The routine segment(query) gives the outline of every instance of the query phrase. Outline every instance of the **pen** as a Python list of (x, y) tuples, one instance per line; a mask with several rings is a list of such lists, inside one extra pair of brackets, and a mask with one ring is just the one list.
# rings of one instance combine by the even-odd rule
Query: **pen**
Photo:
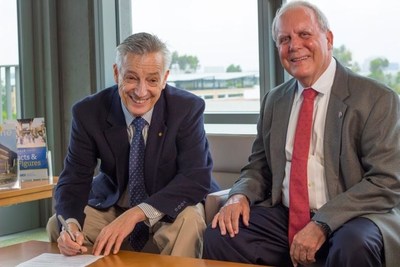
[(67, 233), (68, 233), (72, 240), (73, 241), (75, 242), (76, 240), (74, 236), (69, 227), (69, 226), (64, 219), (62, 215), (58, 215), (57, 217)]

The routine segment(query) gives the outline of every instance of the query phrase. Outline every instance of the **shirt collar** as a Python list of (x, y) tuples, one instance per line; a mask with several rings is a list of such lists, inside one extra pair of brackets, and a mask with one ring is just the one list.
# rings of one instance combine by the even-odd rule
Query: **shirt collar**
[[(132, 122), (136, 117), (131, 114), (126, 107), (122, 101), (122, 98), (121, 100), (121, 104), (125, 119), (127, 127), (129, 127), (130, 126)], [(147, 122), (149, 126), (151, 122), (151, 119), (154, 107), (142, 116), (141, 117), (145, 119)]]
[[(311, 87), (319, 93), (325, 95), (330, 93), (334, 79), (335, 74), (336, 70), (336, 61), (333, 57), (328, 67), (325, 71), (319, 78)], [(295, 101), (297, 101), (300, 97), (302, 93), (305, 88), (301, 85), (301, 83), (297, 81), (297, 87), (298, 89), (295, 97)]]

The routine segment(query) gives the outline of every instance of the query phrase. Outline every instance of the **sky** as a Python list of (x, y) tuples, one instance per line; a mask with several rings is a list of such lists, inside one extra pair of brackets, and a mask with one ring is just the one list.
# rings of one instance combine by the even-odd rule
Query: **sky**
[[(334, 35), (334, 47), (338, 47), (343, 44), (351, 50), (354, 59), (358, 62), (362, 64), (365, 59), (372, 57), (386, 57), (389, 61), (400, 63), (400, 54), (399, 50), (400, 44), (400, 31), (399, 33), (400, 18), (399, 14), (400, 8), (400, 1), (396, 0), (375, 1), (355, 0), (312, 0), (327, 16)], [(341, 5), (340, 1), (344, 2)]]
[[(133, 18), (132, 28), (134, 32), (147, 31), (158, 35), (162, 40), (166, 41), (172, 51), (176, 51), (180, 54), (196, 55), (199, 59), (202, 66), (222, 66), (226, 67), (230, 64), (240, 65), (243, 70), (253, 70), (258, 69), (258, 41), (257, 0), (132, 0)], [(396, 0), (375, 1), (355, 0), (311, 0), (316, 3), (327, 16), (334, 35), (334, 46), (338, 47), (343, 44), (352, 52), (354, 60), (362, 65), (365, 60), (371, 57), (386, 57), (389, 61), (400, 63), (400, 34), (398, 28), (400, 24), (400, 17), (398, 13), (400, 9), (400, 1)], [(0, 65), (13, 64), (18, 64), (18, 50), (16, 14), (16, 0), (0, 0), (0, 56)]]
[(247, 69), (258, 69), (258, 41), (257, 0), (141, 0), (132, 2), (132, 24), (133, 32), (145, 31), (155, 34), (168, 43), (171, 51), (177, 51), (181, 55), (187, 54), (197, 56), (202, 66), (221, 66), (222, 61), (225, 67), (231, 64), (238, 64)]
[[(197, 55), (203, 65), (219, 65), (222, 61), (226, 65), (232, 63), (241, 65), (246, 69), (251, 69), (258, 66), (258, 47), (257, 0), (142, 0), (140, 1), (132, 1), (133, 16), (133, 32), (148, 31), (156, 34), (164, 40), (173, 45), (173, 49), (183, 54), (187, 53)], [(354, 60), (361, 65), (368, 57), (385, 57), (392, 61), (400, 63), (400, 55), (398, 51), (400, 43), (400, 36), (398, 28), (400, 24), (400, 17), (398, 13), (400, 9), (400, 1), (396, 0), (374, 1), (356, 0), (312, 0), (328, 17), (334, 36), (334, 47), (338, 47), (343, 44), (352, 52)]]

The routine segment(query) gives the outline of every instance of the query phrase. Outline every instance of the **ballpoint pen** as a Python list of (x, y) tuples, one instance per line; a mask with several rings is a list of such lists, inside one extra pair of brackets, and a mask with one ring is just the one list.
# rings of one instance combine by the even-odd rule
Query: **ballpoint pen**
[(64, 229), (69, 235), (71, 237), (72, 241), (76, 242), (76, 238), (75, 237), (71, 231), (68, 224), (67, 224), (62, 215), (58, 215), (57, 217), (62, 225)]

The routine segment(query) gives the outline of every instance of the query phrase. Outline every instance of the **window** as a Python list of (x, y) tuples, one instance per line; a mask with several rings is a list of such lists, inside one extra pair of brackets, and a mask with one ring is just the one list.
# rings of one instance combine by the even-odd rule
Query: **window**
[(190, 91), (206, 100), (206, 113), (259, 113), (260, 99), (258, 31), (258, 20), (257, 1), (241, 0), (205, 0), (201, 1), (191, 0), (182, 1), (178, 0), (148, 0), (144, 1), (132, 0), (132, 28), (134, 33), (143, 31), (153, 33), (168, 44), (173, 56), (168, 84)]
[(400, 36), (398, 33), (398, 25), (400, 25), (400, 18), (397, 13), (400, 9), (400, 2), (396, 0), (387, 0), (378, 5), (372, 2), (368, 2), (360, 0), (347, 1), (343, 0), (332, 1), (326, 0), (309, 0), (318, 6), (327, 17), (334, 36), (334, 56), (342, 63), (362, 75), (371, 77), (380, 81), (388, 85), (400, 95), (400, 55), (398, 48), (400, 41)]
[(1, 113), (0, 118), (0, 123), (7, 119), (15, 119), (19, 113), (17, 106), (17, 102), (19, 101), (19, 88), (18, 45), (17, 11), (17, 6), (16, 1), (0, 1), (0, 25), (3, 25), (0, 29), (0, 35), (2, 40), (0, 43), (0, 97), (1, 95), (0, 108)]

